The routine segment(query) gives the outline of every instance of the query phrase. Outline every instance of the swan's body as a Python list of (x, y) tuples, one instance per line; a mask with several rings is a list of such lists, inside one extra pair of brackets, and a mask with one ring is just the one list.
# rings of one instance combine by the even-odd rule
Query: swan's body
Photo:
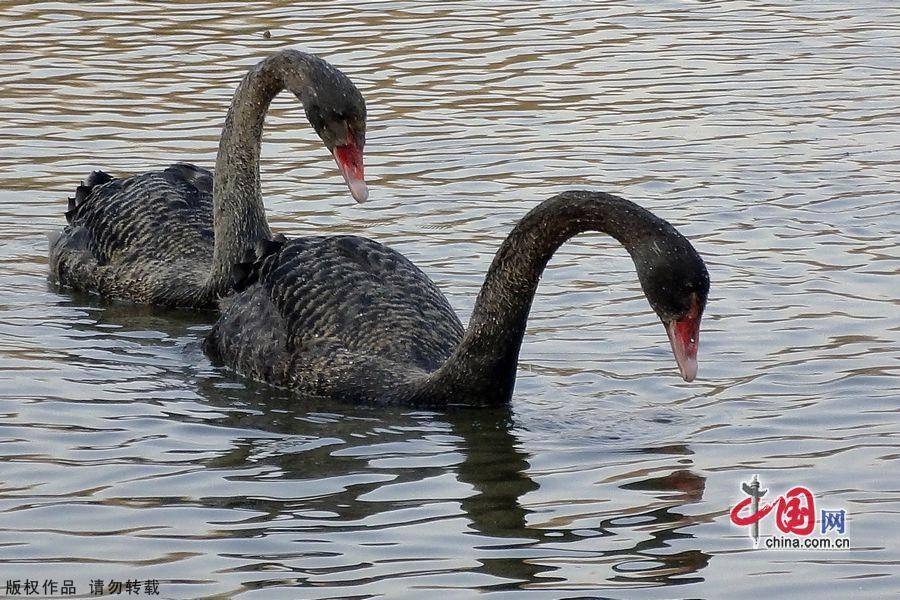
[(622, 242), (634, 258), (645, 294), (669, 330), (678, 363), (686, 380), (694, 378), (699, 320), (707, 297), (708, 277), (702, 261), (688, 242), (671, 225), (634, 204), (611, 195), (586, 192), (567, 192), (542, 203), (522, 219), (498, 251), (478, 298), (468, 328), (464, 328), (437, 286), (404, 256), (372, 240), (350, 236), (305, 238), (261, 247), (255, 264), (241, 268), (240, 293), (223, 301), (222, 314), (204, 344), (208, 353), (243, 374), (311, 396), (340, 398), (356, 402), (399, 402), (419, 405), (496, 404), (508, 401), (513, 391), (518, 355), (530, 307), (541, 273), (555, 250), (569, 237), (585, 230), (603, 230)]
[(362, 150), (365, 140), (365, 105), (361, 95), (345, 75), (321, 59), (293, 50), (282, 50), (265, 59), (248, 72), (237, 89), (222, 132), (215, 172), (181, 163), (160, 171), (119, 179), (95, 171), (77, 191), (66, 214), (69, 226), (50, 241), (50, 275), (61, 285), (106, 296), (166, 306), (211, 307), (229, 291), (232, 266), (260, 242), (272, 238), (265, 216), (259, 177), (259, 158), (264, 118), (271, 100), (283, 89), (290, 89), (303, 103), (307, 117), (335, 159), (354, 197), (361, 202), (367, 197), (362, 168)]
[(51, 245), (51, 268), (56, 279), (62, 284), (109, 297), (126, 298), (158, 305), (183, 306), (205, 306), (214, 301), (203, 285), (209, 274), (214, 252), (212, 208), (212, 174), (207, 170), (184, 164), (124, 179), (107, 180), (98, 172), (92, 174), (78, 193), (83, 196), (72, 224)]

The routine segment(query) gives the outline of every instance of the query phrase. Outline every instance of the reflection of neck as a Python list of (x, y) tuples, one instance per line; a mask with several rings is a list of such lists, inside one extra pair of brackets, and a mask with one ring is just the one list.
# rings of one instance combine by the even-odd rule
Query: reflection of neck
[(465, 460), (458, 467), (458, 479), (473, 486), (478, 493), (463, 500), (463, 508), (477, 530), (490, 536), (535, 538), (541, 537), (528, 529), (525, 520), (526, 512), (519, 503), (520, 498), (538, 487), (525, 473), (528, 466), (527, 455), (516, 447), (517, 440), (510, 430), (512, 423), (511, 409), (507, 406), (492, 408), (464, 409), (453, 409), (448, 415), (454, 433), (464, 438), (460, 448)]
[[(473, 529), (480, 534), (494, 538), (542, 541), (544, 532), (529, 527), (527, 523), (528, 511), (522, 507), (521, 501), (526, 494), (537, 489), (538, 485), (527, 476), (528, 455), (517, 448), (517, 439), (511, 430), (512, 418), (510, 406), (451, 409), (447, 416), (454, 434), (464, 438), (459, 447), (464, 460), (457, 468), (457, 476), (460, 482), (471, 485), (476, 493), (461, 499), (461, 506)], [(482, 560), (478, 571), (510, 582), (537, 581), (538, 575), (554, 569), (517, 557), (495, 560)]]
[(247, 250), (252, 249), (259, 240), (271, 238), (261, 194), (259, 167), (260, 150), (264, 119), (272, 99), (286, 87), (300, 91), (309, 87), (308, 63), (313, 57), (294, 50), (284, 50), (269, 57), (250, 70), (239, 85), (226, 118), (220, 142), (215, 171), (213, 199), (214, 254), (212, 269), (205, 289), (212, 298), (225, 294), (232, 267), (242, 259)]

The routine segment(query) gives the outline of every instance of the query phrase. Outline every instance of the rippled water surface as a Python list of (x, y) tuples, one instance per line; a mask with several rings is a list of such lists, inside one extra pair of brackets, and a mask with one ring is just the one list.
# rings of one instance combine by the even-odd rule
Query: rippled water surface
[[(0, 2), (0, 198), (0, 596), (8, 580), (70, 579), (84, 597), (92, 580), (159, 580), (160, 598), (467, 598), (481, 592), (497, 598), (625, 598), (896, 597), (900, 592), (900, 519), (898, 242), (900, 238), (900, 9), (892, 2), (334, 2)], [(678, 376), (662, 329), (643, 298), (626, 253), (604, 236), (581, 236), (560, 250), (543, 278), (523, 347), (516, 393), (509, 409), (429, 412), (314, 403), (248, 382), (209, 363), (198, 346), (214, 315), (135, 307), (53, 289), (47, 282), (47, 234), (62, 228), (67, 195), (92, 168), (127, 175), (181, 160), (212, 166), (220, 127), (234, 87), (246, 69), (272, 50), (290, 45), (319, 53), (350, 74), (368, 99), (370, 203), (355, 205), (293, 98), (279, 97), (267, 121), (261, 172), (272, 229), (291, 235), (325, 232), (358, 233), (390, 244), (424, 267), (466, 320), (492, 254), (516, 220), (543, 198), (572, 187), (608, 190), (637, 201), (679, 226), (706, 258), (713, 284), (702, 337), (700, 378), (687, 385)], [(845, 509), (850, 551), (754, 551), (747, 530), (730, 524), (729, 511), (754, 472), (774, 497), (799, 484), (813, 490), (817, 508)], [(760, 523), (764, 539), (777, 531), (770, 516)]]

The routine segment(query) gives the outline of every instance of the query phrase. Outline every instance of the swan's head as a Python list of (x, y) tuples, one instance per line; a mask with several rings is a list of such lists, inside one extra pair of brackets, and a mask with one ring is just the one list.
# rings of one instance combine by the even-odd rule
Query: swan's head
[(366, 106), (362, 95), (348, 77), (324, 61), (311, 63), (308, 75), (312, 85), (299, 94), (309, 121), (335, 160), (354, 199), (358, 202), (363, 202), (369, 197), (364, 177), (363, 152), (366, 130)]
[(643, 290), (650, 304), (664, 325), (680, 372), (685, 381), (691, 382), (697, 375), (697, 356), (701, 318), (706, 304), (709, 288), (709, 277), (705, 264), (691, 244), (669, 224), (663, 221), (663, 226), (655, 234), (645, 238), (631, 249)]

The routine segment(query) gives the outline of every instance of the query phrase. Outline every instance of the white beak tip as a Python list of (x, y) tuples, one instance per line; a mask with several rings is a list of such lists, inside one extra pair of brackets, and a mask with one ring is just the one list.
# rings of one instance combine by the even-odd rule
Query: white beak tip
[(369, 194), (367, 186), (365, 182), (361, 180), (348, 181), (348, 185), (351, 195), (357, 203), (363, 203), (367, 201)]
[(686, 358), (679, 362), (679, 369), (684, 380), (684, 381), (689, 383), (693, 381), (696, 377), (698, 369), (698, 363), (696, 358)]

